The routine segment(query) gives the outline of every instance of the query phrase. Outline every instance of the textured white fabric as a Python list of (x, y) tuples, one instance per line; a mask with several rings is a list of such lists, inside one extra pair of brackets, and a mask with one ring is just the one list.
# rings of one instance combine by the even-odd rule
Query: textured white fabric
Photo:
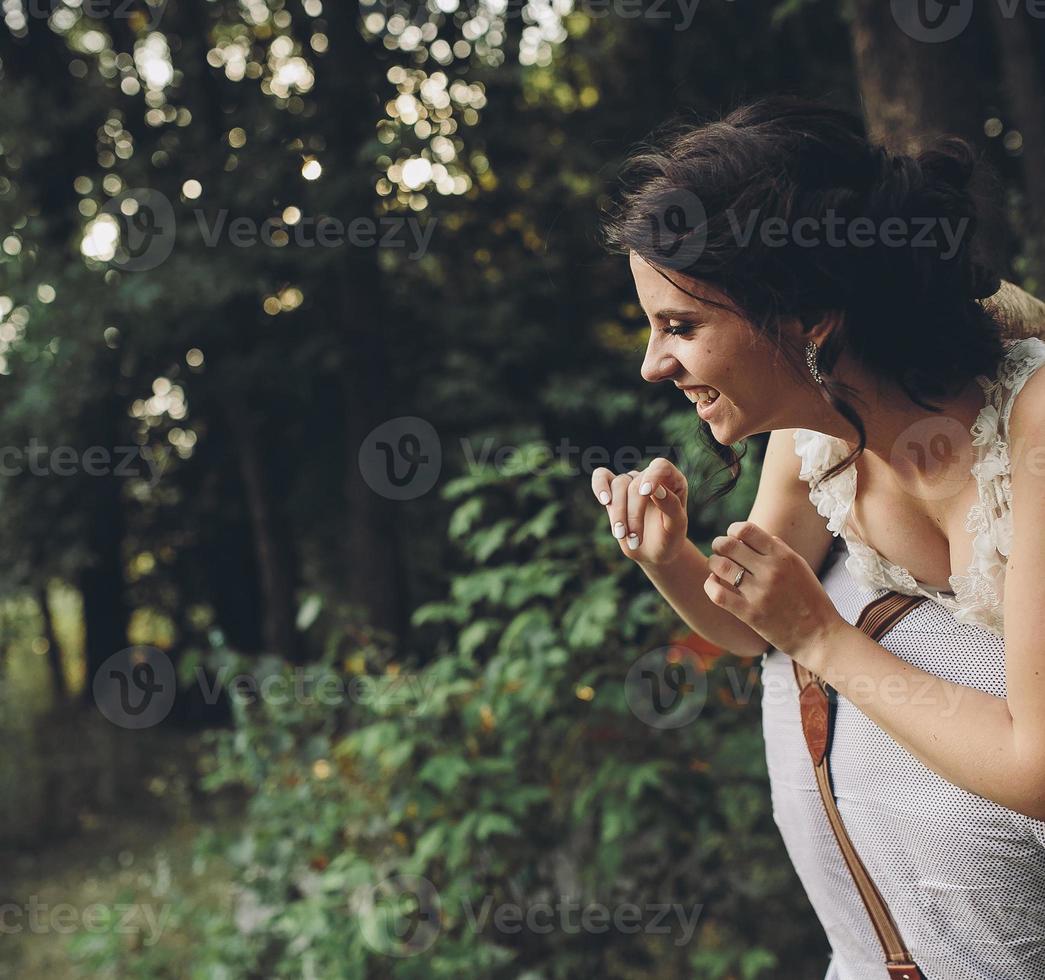
[[(847, 565), (852, 575), (867, 586), (930, 597), (951, 611), (960, 623), (981, 625), (998, 636), (1004, 636), (1004, 574), (1012, 539), (1010, 465), (1008, 450), (1008, 422), (1014, 400), (1026, 381), (1045, 361), (1045, 341), (1034, 337), (1006, 343), (1007, 351), (995, 377), (976, 376), (985, 394), (985, 403), (970, 431), (976, 459), (971, 471), (977, 480), (978, 498), (966, 516), (965, 530), (973, 535), (973, 560), (968, 571), (949, 576), (950, 591), (941, 592), (916, 581), (907, 569), (886, 560), (847, 529), (847, 518), (856, 495), (857, 474), (853, 465), (810, 490), (810, 498), (820, 514), (828, 518), (828, 529), (845, 540), (849, 551)], [(849, 455), (844, 440), (810, 430), (798, 429), (794, 431), (795, 450), (802, 460), (800, 476), (809, 481)]]
[[(838, 695), (831, 753), (833, 785), (841, 816), (857, 850), (887, 902), (911, 952), (929, 980), (1045, 980), (1045, 824), (958, 788), (926, 767), (845, 698)], [(974, 537), (973, 561), (967, 573), (951, 575), (949, 593), (928, 588), (846, 531), (846, 522), (856, 494), (856, 472), (852, 466), (810, 491), (810, 498), (837, 539), (820, 578), (840, 613), (851, 624), (865, 605), (888, 589), (930, 598), (905, 616), (881, 641), (885, 647), (924, 671), (1004, 698), (1005, 694), (1003, 597), (1004, 575), (1012, 534), (1008, 423), (1013, 401), (1025, 382), (1045, 361), (1045, 343), (1037, 337), (1011, 342), (995, 377), (978, 376), (986, 401), (970, 431), (976, 454), (973, 470), (979, 493), (964, 526)], [(825, 980), (881, 980), (885, 975), (882, 950), (827, 821), (803, 736), (791, 660), (776, 649), (762, 657), (763, 721), (774, 816), (794, 866), (834, 950)], [(844, 441), (808, 430), (794, 432), (803, 480), (818, 476), (849, 453)]]
[[(1045, 824), (956, 787), (926, 767), (847, 699), (838, 695), (830, 758), (834, 790), (841, 816), (857, 850), (886, 901), (911, 952), (928, 980), (1042, 980), (1045, 976)], [(791, 659), (776, 649), (762, 656), (763, 723), (774, 818), (792, 862), (832, 947), (833, 955), (825, 980), (885, 980), (884, 955), (827, 820), (802, 732)], [(959, 623), (942, 605), (928, 600), (911, 611), (880, 640), (883, 646), (913, 665), (959, 684), (1005, 697), (1004, 640), (980, 625)], [(843, 540), (837, 540), (820, 578), (843, 618), (853, 624), (862, 608), (886, 589), (869, 587), (851, 574)]]

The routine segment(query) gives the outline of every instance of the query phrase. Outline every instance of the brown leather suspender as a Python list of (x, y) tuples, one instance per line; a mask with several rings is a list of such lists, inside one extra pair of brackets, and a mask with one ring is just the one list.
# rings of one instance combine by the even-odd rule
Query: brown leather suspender
[[(818, 786), (834, 834), (883, 948), (889, 980), (924, 980), (923, 975), (909, 953), (887, 906), (852, 844), (837, 807), (830, 778), (829, 758), (834, 706), (822, 679), (796, 662), (792, 661), (798, 687), (803, 731), (813, 763)], [(891, 591), (867, 605), (861, 612), (855, 626), (877, 641), (910, 610), (924, 600), (923, 596), (913, 596)]]

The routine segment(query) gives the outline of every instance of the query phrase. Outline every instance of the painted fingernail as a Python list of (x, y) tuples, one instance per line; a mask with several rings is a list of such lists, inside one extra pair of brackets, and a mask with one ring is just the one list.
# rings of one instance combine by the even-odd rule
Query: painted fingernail
[(648, 495), (652, 488), (651, 482), (644, 482), (640, 488), (640, 495)]
[(655, 492), (654, 496), (658, 499), (665, 499), (667, 492), (663, 486), (659, 486)]
[(634, 534), (628, 536), (628, 547), (633, 550), (639, 546), (639, 540), (638, 535)]
[(613, 534), (615, 538), (621, 539), (625, 537), (626, 529), (623, 522), (616, 522), (613, 528)]
[(600, 502), (604, 505), (608, 505), (611, 501), (611, 496), (609, 492), (604, 490), (605, 491), (600, 492), (599, 497)]

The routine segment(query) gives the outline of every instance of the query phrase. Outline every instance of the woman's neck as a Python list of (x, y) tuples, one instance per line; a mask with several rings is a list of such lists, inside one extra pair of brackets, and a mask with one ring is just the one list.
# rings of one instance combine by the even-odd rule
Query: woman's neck
[[(941, 411), (935, 413), (914, 403), (897, 386), (884, 383), (856, 389), (863, 402), (850, 398), (862, 418), (866, 434), (865, 453), (894, 472), (900, 482), (909, 486), (938, 483), (942, 472), (951, 467), (966, 475), (974, 460), (970, 431), (985, 403), (985, 393), (975, 377), (955, 397), (926, 400), (941, 407)], [(856, 433), (849, 423), (825, 404), (824, 428), (818, 430), (842, 439), (853, 451), (858, 445)]]

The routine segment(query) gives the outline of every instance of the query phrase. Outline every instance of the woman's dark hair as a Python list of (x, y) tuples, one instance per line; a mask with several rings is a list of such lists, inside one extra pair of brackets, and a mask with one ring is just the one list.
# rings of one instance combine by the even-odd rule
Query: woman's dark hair
[[(977, 374), (992, 375), (1004, 353), (1004, 320), (977, 302), (1000, 289), (1000, 279), (978, 253), (976, 209), (970, 186), (979, 160), (971, 143), (951, 135), (915, 156), (891, 153), (866, 138), (860, 117), (848, 111), (790, 94), (760, 98), (702, 126), (677, 116), (627, 158), (620, 175), (623, 190), (601, 225), (603, 243), (611, 252), (636, 253), (680, 289), (698, 298), (678, 278), (708, 282), (783, 353), (786, 363), (814, 383), (799, 351), (784, 348), (779, 319), (794, 316), (808, 329), (830, 311), (840, 315), (818, 355), (822, 397), (857, 430), (858, 448), (822, 475), (826, 480), (854, 462), (867, 446), (863, 420), (845, 396), (854, 390), (829, 375), (843, 349), (875, 376), (896, 382), (913, 402), (934, 412), (943, 408), (923, 400), (957, 393)], [(730, 492), (739, 480), (741, 454), (716, 442), (706, 421), (699, 428), (712, 451), (728, 468), (732, 478), (707, 499), (712, 501)]]

